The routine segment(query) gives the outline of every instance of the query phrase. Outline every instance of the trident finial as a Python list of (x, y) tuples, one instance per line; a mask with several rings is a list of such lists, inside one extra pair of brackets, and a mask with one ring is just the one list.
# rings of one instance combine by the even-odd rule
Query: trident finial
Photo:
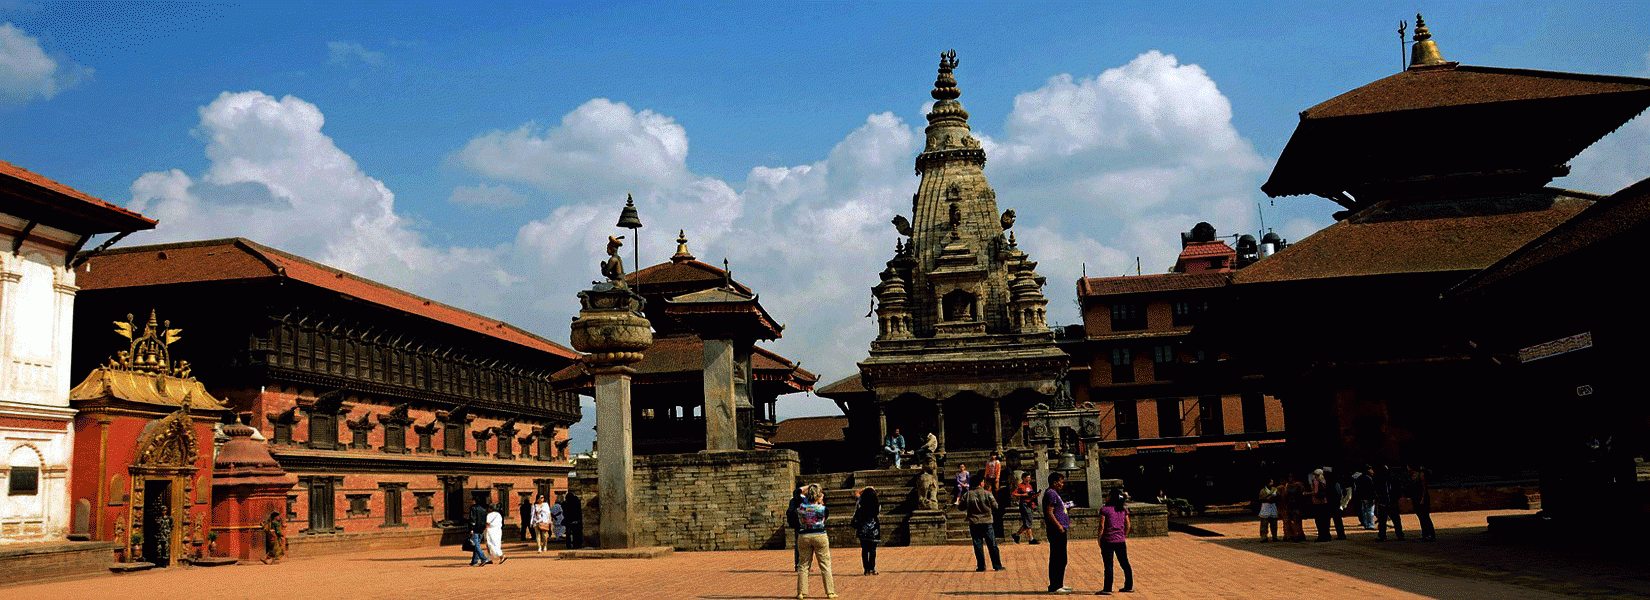
[(939, 68), (943, 70), (952, 70), (956, 68), (958, 63), (955, 50), (953, 49), (940, 53), (941, 60)]

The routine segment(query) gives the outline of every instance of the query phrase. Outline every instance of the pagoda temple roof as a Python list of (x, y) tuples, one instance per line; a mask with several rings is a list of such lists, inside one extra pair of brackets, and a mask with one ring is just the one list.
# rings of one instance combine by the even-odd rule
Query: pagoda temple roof
[(1315, 279), (1413, 273), (1472, 271), (1483, 269), (1584, 211), (1598, 196), (1547, 187), (1538, 193), (1466, 200), (1444, 200), (1433, 202), (1384, 202), (1336, 223), (1232, 275), (1234, 285)]
[(779, 422), (776, 427), (776, 432), (771, 441), (774, 445), (816, 442), (846, 441), (845, 429), (850, 425), (846, 416), (816, 416), (790, 418)]
[(153, 229), (157, 222), (138, 213), (102, 200), (0, 159), (0, 203), (5, 204), (4, 212), (20, 217), (38, 219), (44, 224), (67, 231), (83, 234), (135, 231)]
[(1561, 166), (1594, 142), (1650, 107), (1650, 79), (1443, 63), (1413, 67), (1339, 95), (1300, 113), (1300, 122), (1262, 190), (1270, 196), (1336, 193), (1375, 183), (1504, 171), (1529, 171), (1545, 178), (1532, 187), (1537, 187), (1564, 173)]
[(309, 284), (381, 306), (402, 311), (559, 357), (576, 360), (582, 355), (566, 347), (503, 322), (431, 300), (304, 258), (241, 238), (220, 239), (117, 248), (97, 255), (89, 260), (88, 267), (77, 274), (77, 285), (86, 290), (219, 281), (291, 280)]
[(627, 275), (626, 280), (637, 293), (645, 296), (658, 294), (671, 295), (727, 285), (742, 293), (751, 294), (753, 290), (742, 284), (728, 279), (726, 270), (691, 258), (653, 265)]
[(1564, 258), (1601, 242), (1624, 235), (1632, 235), (1641, 240), (1643, 227), (1650, 226), (1650, 179), (1645, 179), (1600, 200), (1576, 216), (1520, 248), (1489, 267), (1469, 277), (1447, 292), (1446, 296), (1463, 296), (1480, 293), (1496, 288), (1496, 282), (1517, 276), (1521, 273)]
[(815, 390), (814, 394), (822, 397), (833, 398), (840, 395), (861, 394), (870, 392), (863, 386), (863, 380), (858, 372), (848, 376)]

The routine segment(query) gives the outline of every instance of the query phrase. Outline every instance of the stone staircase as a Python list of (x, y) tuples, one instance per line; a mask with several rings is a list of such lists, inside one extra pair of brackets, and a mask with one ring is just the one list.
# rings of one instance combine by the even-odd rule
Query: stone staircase
[(879, 497), (879, 520), (883, 546), (932, 545), (944, 542), (945, 515), (940, 511), (918, 510), (917, 495), (920, 473), (918, 469), (857, 470), (851, 473), (802, 476), (798, 483), (819, 483), (826, 488), (824, 502), (827, 508), (827, 532), (833, 547), (858, 547), (857, 535), (851, 525), (856, 499), (854, 492), (867, 486), (875, 487)]

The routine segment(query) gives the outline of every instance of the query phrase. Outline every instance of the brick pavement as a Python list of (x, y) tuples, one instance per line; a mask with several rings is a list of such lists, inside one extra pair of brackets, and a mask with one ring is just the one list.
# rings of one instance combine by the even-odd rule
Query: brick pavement
[[(1227, 537), (1201, 537), (1185, 534), (1130, 540), (1129, 547), (1140, 591), (1127, 599), (1212, 598), (1641, 598), (1650, 595), (1650, 573), (1643, 568), (1642, 556), (1543, 551), (1490, 539), (1483, 531), (1483, 516), (1517, 511), (1437, 514), (1440, 542), (1373, 542), (1373, 532), (1349, 531), (1350, 541), (1325, 543), (1259, 543), (1251, 521), (1200, 524)], [(794, 597), (794, 572), (787, 568), (790, 551), (679, 552), (662, 559), (564, 561), (537, 554), (520, 545), (506, 564), (472, 568), (457, 548), (389, 550), (284, 561), (281, 565), (243, 565), (213, 568), (182, 568), (0, 589), (6, 598), (405, 598), (432, 597), (513, 598), (540, 596), (559, 598), (778, 599)], [(863, 598), (979, 598), (1045, 595), (1047, 546), (1010, 545), (1003, 548), (1005, 572), (974, 573), (971, 549), (965, 546), (884, 548), (879, 551), (880, 576), (862, 577), (855, 547), (835, 550), (838, 589), (844, 600)], [(1092, 541), (1073, 541), (1067, 583), (1086, 596), (1101, 584), (1099, 553)], [(818, 574), (813, 575), (811, 597), (824, 597)]]

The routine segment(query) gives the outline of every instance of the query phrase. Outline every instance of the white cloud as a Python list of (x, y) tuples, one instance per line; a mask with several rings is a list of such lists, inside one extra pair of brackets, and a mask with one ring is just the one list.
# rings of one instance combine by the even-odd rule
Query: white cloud
[[(176, 170), (148, 173), (133, 184), (134, 207), (161, 219), (160, 237), (175, 239), (245, 235), (419, 293), (510, 321), (552, 339), (564, 339), (577, 290), (589, 285), (626, 193), (633, 193), (645, 227), (638, 232), (642, 264), (662, 263), (675, 249), (675, 232), (685, 228), (691, 251), (708, 264), (730, 259), (736, 278), (754, 287), (774, 315), (787, 326), (784, 338), (768, 346), (823, 376), (823, 384), (853, 373), (874, 335), (869, 291), (898, 238), (888, 219), (908, 211), (917, 180), (910, 169), (923, 141), (920, 127), (891, 113), (872, 114), (815, 163), (786, 166), (756, 166), (738, 183), (700, 175), (688, 169), (689, 133), (669, 116), (600, 98), (583, 103), (548, 128), (531, 123), (479, 134), (448, 158), (482, 182), (453, 191), (452, 202), (480, 204), (516, 202), (516, 185), (533, 187), (551, 203), (543, 217), (516, 224), (514, 240), (494, 248), (441, 247), (423, 238), (395, 210), (394, 195), (323, 134), (320, 109), (302, 100), (248, 92), (224, 95), (202, 110), (199, 130), (212, 166), (197, 177)], [(1073, 299), (1076, 277), (1131, 273), (1139, 255), (1145, 272), (1162, 272), (1174, 262), (1179, 232), (1204, 219), (1229, 232), (1252, 229), (1252, 204), (1264, 164), (1231, 126), (1229, 104), (1202, 69), (1154, 51), (1096, 77), (1057, 76), (1018, 97), (1002, 140), (984, 139), (1000, 207), (1020, 214), (1015, 237), (1047, 278), (1052, 322), (1077, 322)], [(828, 399), (793, 396), (781, 404), (786, 415), (834, 412)]]
[(372, 66), (381, 66), (385, 61), (385, 54), (381, 52), (368, 50), (359, 43), (351, 41), (329, 41), (327, 45), (329, 57), (327, 63), (331, 65), (346, 67), (356, 63)]
[(66, 61), (60, 61), (46, 54), (36, 38), (8, 22), (0, 24), (0, 108), (18, 106), (34, 100), (49, 100), (60, 92), (78, 85), (93, 74), (93, 69)]

